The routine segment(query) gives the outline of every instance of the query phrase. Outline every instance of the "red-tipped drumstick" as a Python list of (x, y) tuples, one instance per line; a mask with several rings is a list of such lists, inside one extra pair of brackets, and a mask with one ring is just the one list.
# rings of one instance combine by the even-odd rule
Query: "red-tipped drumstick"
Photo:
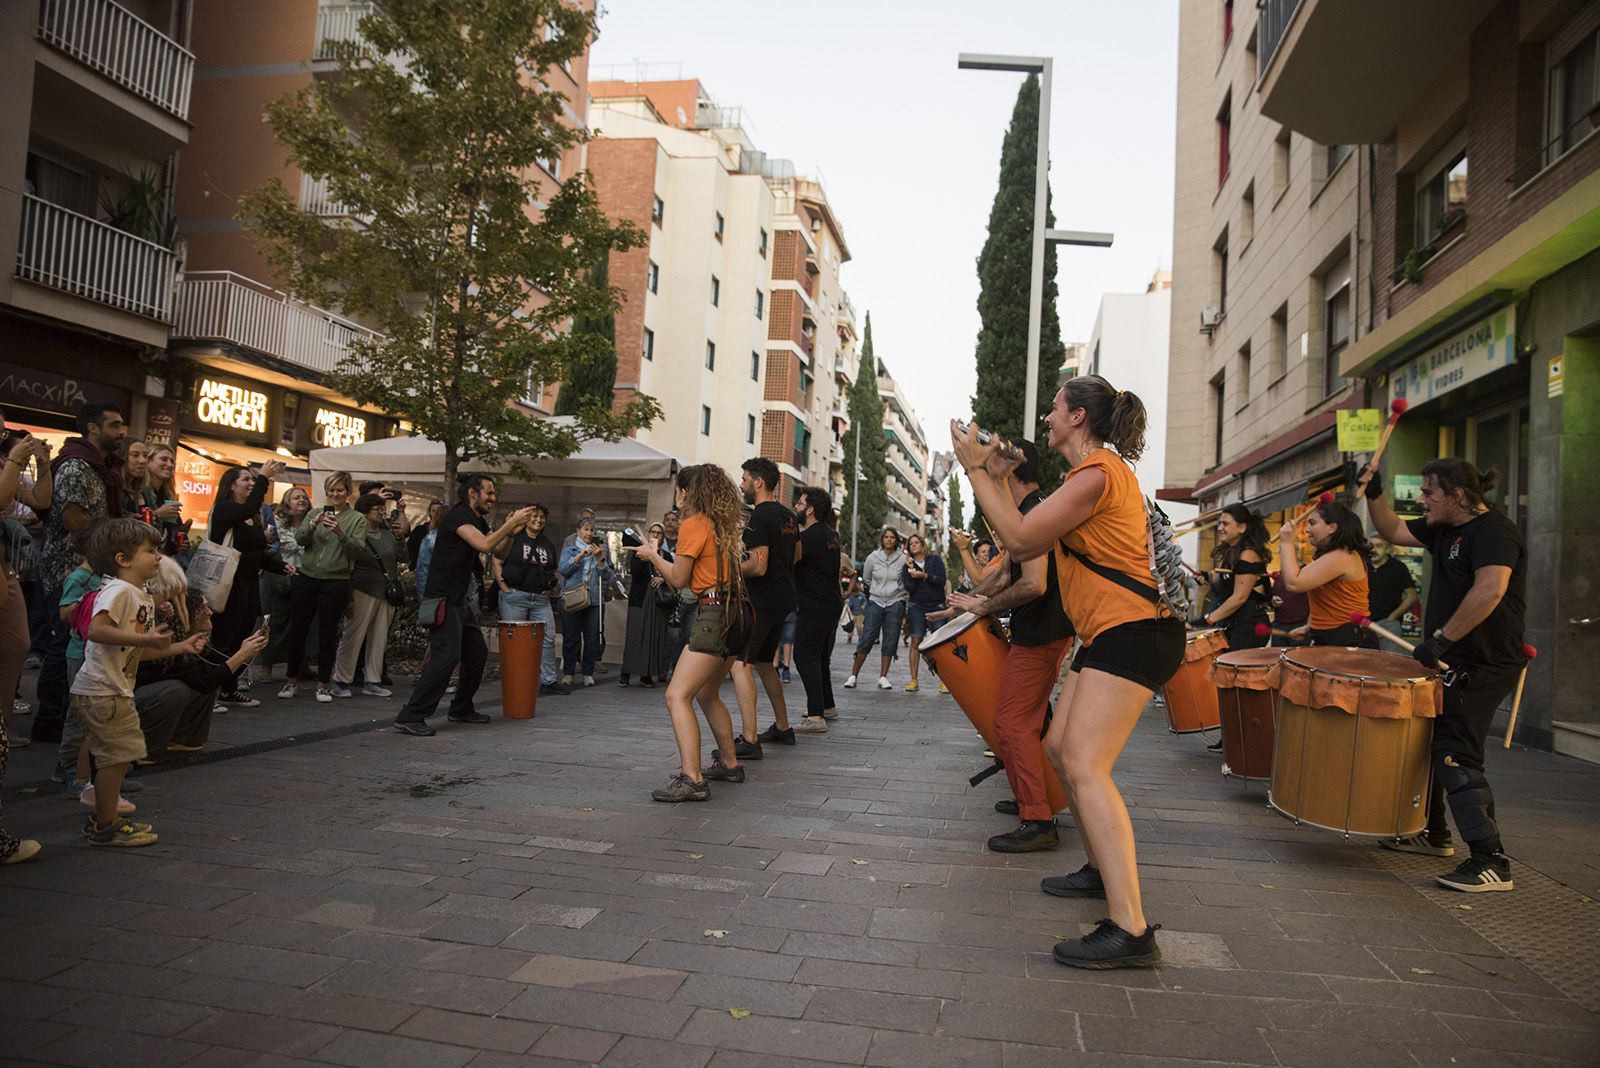
[(1255, 637), (1274, 637), (1291, 638), (1294, 636), (1290, 632), (1279, 628), (1274, 628), (1263, 622), (1255, 625), (1254, 630)]
[(1297, 532), (1300, 526), (1308, 520), (1310, 515), (1319, 507), (1336, 502), (1336, 496), (1331, 492), (1324, 492), (1303, 512), (1290, 521), (1280, 526), (1279, 530), (1268, 543), (1270, 548), (1273, 543), (1281, 540), (1287, 530)]
[(1509, 748), (1510, 746), (1519, 711), (1528, 669), (1531, 663), (1537, 657), (1537, 650), (1532, 644), (1525, 644), (1522, 649), (1526, 661), (1520, 674), (1502, 748)]
[(1379, 464), (1401, 415), (1409, 408), (1406, 398), (1396, 398), (1390, 405), (1391, 414), (1375, 451), (1363, 475), (1358, 481), (1355, 494), (1358, 499), (1363, 495), (1366, 487), (1372, 476), (1378, 469)]
[[(1350, 622), (1362, 628), (1369, 629), (1375, 633), (1389, 640), (1409, 652), (1414, 651), (1415, 646), (1398, 635), (1379, 625), (1366, 614), (1357, 611), (1350, 614)], [(1437, 661), (1436, 667), (1441, 671), (1450, 671), (1449, 665), (1441, 661)]]

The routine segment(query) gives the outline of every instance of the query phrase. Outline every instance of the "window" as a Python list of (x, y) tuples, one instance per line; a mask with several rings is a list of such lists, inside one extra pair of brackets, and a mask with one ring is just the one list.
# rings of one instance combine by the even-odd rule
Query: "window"
[(700, 431), (703, 436), (709, 436), (711, 431), (711, 409), (707, 406), (703, 405), (701, 410)]
[(537, 161), (540, 167), (546, 171), (549, 175), (558, 181), (561, 179), (562, 159), (561, 154), (557, 153), (547, 157), (540, 157)]
[(1252, 347), (1250, 342), (1246, 341), (1239, 350), (1237, 356), (1235, 374), (1238, 385), (1237, 390), (1236, 409), (1242, 409), (1250, 402), (1252, 362)]
[(759, 353), (753, 351), (751, 355), (751, 363), (750, 376), (752, 381), (759, 381), (761, 358)]
[(651, 261), (648, 266), (647, 279), (647, 285), (649, 292), (653, 294), (658, 293), (659, 279), (659, 275), (660, 271), (659, 267), (655, 262)]
[(764, 318), (765, 293), (759, 289), (755, 292), (755, 315), (758, 320)]
[(706, 345), (705, 365), (705, 369), (710, 370), (715, 370), (715, 359), (716, 347), (714, 342), (708, 341)]
[(1220, 466), (1223, 462), (1224, 455), (1223, 450), (1225, 419), (1225, 375), (1220, 373), (1211, 380), (1213, 432), (1213, 467)]
[(1348, 144), (1332, 144), (1326, 146), (1326, 175), (1331, 177), (1339, 167), (1354, 151), (1354, 145)]
[(1225, 315), (1227, 310), (1229, 258), (1229, 240), (1228, 233), (1225, 228), (1214, 246), (1213, 261), (1213, 288), (1212, 301), (1220, 313)]
[(1324, 320), (1324, 396), (1331, 396), (1343, 382), (1338, 370), (1339, 357), (1350, 341), (1351, 321), (1351, 294), (1349, 261), (1345, 257), (1328, 270), (1323, 278)]
[(652, 223), (659, 225), (663, 224), (664, 218), (664, 201), (659, 197), (654, 197), (651, 212), (651, 219)]
[(1600, 5), (1591, 5), (1552, 39), (1547, 49), (1547, 91), (1544, 163), (1548, 164), (1567, 152), (1600, 126), (1600, 34)]
[(754, 444), (756, 439), (756, 419), (754, 415), (747, 415), (747, 423), (746, 440), (747, 444)]
[(1270, 340), (1269, 345), (1270, 371), (1273, 382), (1286, 374), (1288, 361), (1287, 302), (1276, 310), (1271, 317), (1270, 326)]
[(1223, 0), (1222, 11), (1222, 48), (1225, 50), (1231, 42), (1234, 30), (1234, 0)]
[(1287, 190), (1290, 179), (1290, 167), (1291, 131), (1284, 126), (1275, 139), (1273, 152), (1274, 160), (1274, 197), (1279, 197)]
[(1425, 179), (1416, 186), (1415, 215), (1415, 241), (1418, 250), (1432, 245), (1465, 218), (1467, 199), (1467, 160), (1464, 145), (1458, 145), (1441, 158), (1431, 162), (1422, 173)]
[(724, 216), (719, 212), (715, 214), (714, 236), (718, 242), (722, 241), (724, 236), (725, 224)]
[(654, 343), (655, 336), (653, 330), (645, 328), (643, 334), (643, 358), (648, 361), (653, 361)]
[(714, 306), (718, 306), (720, 301), (720, 281), (716, 276), (712, 276), (711, 280), (710, 297), (710, 303)]
[(766, 257), (768, 250), (769, 234), (763, 227), (759, 232), (758, 252), (762, 257)]
[(1254, 181), (1247, 186), (1242, 198), (1241, 206), (1240, 232), (1242, 247), (1249, 244), (1253, 237), (1255, 221), (1255, 200)]
[(1226, 180), (1230, 167), (1231, 115), (1231, 91), (1225, 98), (1216, 118), (1217, 132), (1218, 178), (1219, 188)]

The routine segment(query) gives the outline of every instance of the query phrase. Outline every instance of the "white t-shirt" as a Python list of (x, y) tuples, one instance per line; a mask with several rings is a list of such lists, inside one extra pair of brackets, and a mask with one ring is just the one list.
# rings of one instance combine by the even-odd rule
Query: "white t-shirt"
[[(140, 647), (103, 644), (86, 640), (84, 647), (84, 662), (71, 688), (72, 693), (85, 696), (133, 696), (140, 656)], [(112, 626), (145, 634), (155, 626), (155, 608), (153, 598), (143, 590), (121, 579), (107, 576), (97, 594), (93, 609), (96, 617), (104, 613), (109, 614)]]

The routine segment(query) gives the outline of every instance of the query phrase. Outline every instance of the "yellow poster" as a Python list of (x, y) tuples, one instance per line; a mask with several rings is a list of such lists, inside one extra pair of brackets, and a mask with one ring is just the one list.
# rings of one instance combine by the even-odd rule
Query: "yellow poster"
[(1339, 452), (1369, 452), (1377, 449), (1383, 429), (1383, 412), (1378, 409), (1343, 409), (1336, 412), (1337, 447)]

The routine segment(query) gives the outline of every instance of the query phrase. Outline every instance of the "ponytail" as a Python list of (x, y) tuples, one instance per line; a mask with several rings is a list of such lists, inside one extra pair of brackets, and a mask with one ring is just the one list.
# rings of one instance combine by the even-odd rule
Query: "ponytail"
[(1148, 418), (1143, 401), (1133, 392), (1117, 390), (1105, 379), (1097, 374), (1070, 378), (1064, 386), (1068, 408), (1086, 410), (1090, 431), (1116, 449), (1119, 455), (1130, 462), (1137, 461), (1143, 455)]
[(1479, 471), (1472, 463), (1460, 458), (1451, 457), (1436, 459), (1425, 464), (1421, 472), (1423, 478), (1432, 476), (1446, 496), (1452, 496), (1457, 489), (1463, 491), (1463, 502), (1469, 511), (1484, 507), (1492, 507), (1484, 497), (1498, 483), (1498, 474), (1494, 469)]

